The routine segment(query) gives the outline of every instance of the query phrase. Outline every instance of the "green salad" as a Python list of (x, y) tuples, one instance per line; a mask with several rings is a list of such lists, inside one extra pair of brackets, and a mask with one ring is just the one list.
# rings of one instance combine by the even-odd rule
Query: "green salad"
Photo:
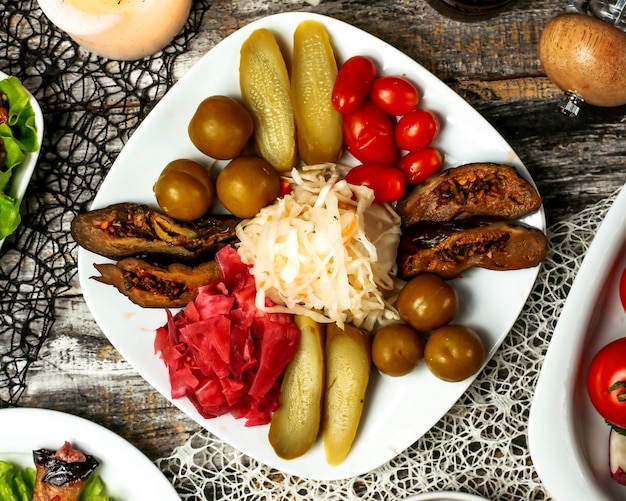
[[(32, 501), (36, 475), (34, 468), (28, 468), (21, 469), (8, 462), (0, 460), (0, 500), (5, 501)], [(96, 475), (91, 475), (80, 498), (81, 501), (116, 501), (106, 493), (106, 489), (104, 484), (100, 477)]]
[(23, 162), (26, 152), (35, 152), (39, 146), (35, 121), (35, 113), (30, 103), (29, 95), (17, 77), (12, 76), (0, 81), (0, 240), (14, 232), (20, 222), (20, 216), (19, 209), (20, 201), (8, 194), (9, 189), (14, 169)]

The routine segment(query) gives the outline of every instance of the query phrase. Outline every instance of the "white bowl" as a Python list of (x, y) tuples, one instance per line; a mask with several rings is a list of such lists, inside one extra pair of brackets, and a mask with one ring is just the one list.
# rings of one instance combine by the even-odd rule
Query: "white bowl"
[(528, 433), (529, 447), (534, 465), (543, 484), (555, 501), (626, 501), (626, 488), (611, 479), (608, 452), (609, 427), (592, 405), (586, 390), (586, 375), (592, 359), (601, 348), (610, 342), (624, 336), (626, 329), (626, 314), (619, 298), (619, 284), (621, 273), (626, 267), (626, 189), (622, 188), (595, 235), (574, 280), (553, 333), (538, 381), (530, 412)]

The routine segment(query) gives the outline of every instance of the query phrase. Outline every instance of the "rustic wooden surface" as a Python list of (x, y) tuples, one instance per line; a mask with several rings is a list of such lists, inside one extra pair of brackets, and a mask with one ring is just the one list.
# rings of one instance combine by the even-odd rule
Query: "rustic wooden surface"
[[(213, 2), (205, 14), (201, 32), (194, 41), (191, 49), (176, 69), (177, 77), (182, 76), (204, 53), (229, 34), (258, 17), (286, 11), (305, 10), (333, 16), (374, 34), (407, 54), (440, 78), (466, 99), (509, 141), (529, 170), (544, 198), (548, 224), (568, 216), (615, 191), (626, 180), (624, 136), (626, 132), (625, 107), (607, 109), (585, 108), (578, 119), (569, 119), (555, 112), (560, 92), (543, 74), (537, 56), (537, 42), (543, 26), (549, 19), (563, 10), (565, 3), (552, 0), (519, 0), (497, 18), (477, 23), (461, 23), (442, 17), (422, 0), (350, 0), (322, 1), (319, 5), (287, 0), (234, 0)], [(81, 415), (106, 426), (126, 438), (152, 459), (169, 455), (174, 447), (182, 443), (198, 427), (140, 378), (109, 344), (92, 319), (76, 283), (73, 289), (63, 294), (56, 304), (56, 321), (51, 334), (28, 373), (26, 390), (19, 405), (47, 407)]]

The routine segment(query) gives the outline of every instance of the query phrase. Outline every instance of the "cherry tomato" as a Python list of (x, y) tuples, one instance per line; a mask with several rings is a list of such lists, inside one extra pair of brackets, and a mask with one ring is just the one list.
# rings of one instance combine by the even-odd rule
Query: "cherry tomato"
[(424, 353), (424, 359), (429, 370), (437, 377), (443, 380), (453, 382), (461, 381), (477, 373), (485, 360), (485, 350), (483, 342), (476, 332), (467, 327), (459, 325), (445, 325), (434, 330), (426, 342)]
[(375, 65), (372, 60), (364, 56), (353, 56), (346, 61), (339, 69), (335, 82), (331, 98), (333, 105), (337, 111), (344, 114), (353, 112), (361, 105), (367, 96), (377, 73)]
[(457, 293), (450, 283), (445, 281), (437, 275), (432, 273), (423, 273), (411, 279), (401, 290), (397, 299), (397, 306), (399, 314), (402, 320), (416, 329), (424, 332), (429, 331), (446, 324), (453, 320), (458, 311), (459, 306)]
[(378, 370), (384, 374), (395, 377), (407, 374), (423, 359), (425, 341), (419, 332), (407, 324), (389, 324), (378, 330), (373, 339), (371, 348), (372, 354), (372, 361)]
[(217, 95), (204, 99), (197, 108), (188, 125), (188, 135), (194, 145), (205, 154), (216, 159), (230, 159), (239, 156), (243, 151), (253, 133), (254, 125), (253, 118), (246, 108), (237, 101), (227, 96)]
[(406, 114), (414, 110), (419, 100), (419, 95), (417, 90), (413, 84), (405, 78), (398, 76), (382, 76), (375, 79), (369, 94), (369, 96), (372, 102), (386, 113), (397, 116)]
[(620, 428), (626, 428), (626, 337), (622, 337), (604, 346), (594, 357), (590, 365), (587, 377), (587, 388), (592, 404), (600, 415), (609, 423)]
[(405, 176), (406, 184), (412, 186), (423, 182), (439, 170), (442, 164), (442, 157), (438, 149), (427, 147), (420, 150), (410, 152), (401, 157), (397, 165), (398, 169), (402, 171)]
[(343, 131), (345, 144), (348, 151), (362, 163), (380, 163), (392, 165), (397, 161), (398, 151), (395, 144), (394, 133), (395, 122), (392, 118), (377, 107), (370, 101), (365, 101), (357, 110), (344, 116)]
[(168, 163), (159, 176), (153, 187), (157, 202), (166, 214), (175, 219), (190, 221), (201, 217), (208, 211), (215, 198), (216, 192), (215, 183), (207, 169), (200, 164), (190, 159), (177, 159)]
[(428, 146), (438, 134), (440, 130), (440, 123), (438, 118), (432, 111), (420, 109), (409, 112), (401, 117), (398, 122), (395, 129), (395, 139), (397, 146), (401, 149), (411, 151), (417, 150)]
[(280, 185), (278, 197), (282, 197), (293, 192), (292, 187), (289, 181), (281, 177), (280, 181)]
[(348, 183), (356, 185), (364, 185), (374, 190), (375, 202), (389, 202), (397, 200), (402, 197), (405, 191), (405, 183), (404, 176), (401, 171), (392, 166), (383, 164), (371, 163), (367, 163), (355, 167), (349, 170), (345, 178)]
[(624, 309), (626, 312), (626, 268), (625, 268), (621, 275), (619, 287), (619, 293), (621, 302)]
[(216, 182), (216, 188), (217, 196), (224, 206), (228, 210), (234, 215), (241, 218), (250, 218), (257, 214), (262, 208), (274, 201), (280, 192), (280, 179), (278, 173), (268, 162), (261, 158), (253, 156), (239, 156), (228, 163), (218, 176)]

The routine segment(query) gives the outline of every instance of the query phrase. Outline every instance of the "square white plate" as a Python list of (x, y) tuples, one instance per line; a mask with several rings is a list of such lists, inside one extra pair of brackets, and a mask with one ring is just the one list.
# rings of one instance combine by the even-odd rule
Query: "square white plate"
[[(166, 163), (177, 158), (188, 158), (203, 162), (208, 161), (193, 145), (187, 135), (187, 126), (200, 101), (212, 95), (239, 96), (239, 53), (242, 42), (257, 28), (265, 27), (272, 31), (286, 54), (291, 52), (294, 28), (304, 19), (316, 19), (326, 26), (339, 63), (356, 54), (368, 55), (378, 64), (380, 74), (403, 74), (419, 87), (422, 107), (435, 111), (442, 122), (441, 132), (435, 143), (443, 151), (448, 167), (471, 162), (493, 162), (513, 164), (524, 177), (531, 178), (512, 149), (485, 119), (448, 87), (409, 57), (373, 36), (338, 20), (309, 13), (283, 13), (258, 20), (231, 35), (206, 54), (162, 99), (132, 136), (112, 167), (91, 207), (101, 208), (114, 203), (134, 201), (155, 206), (152, 186)], [(79, 277), (85, 299), (96, 321), (111, 342), (145, 379), (189, 416), (218, 437), (250, 456), (272, 467), (297, 476), (323, 480), (342, 479), (366, 473), (391, 459), (414, 443), (444, 415), (472, 382), (473, 378), (455, 384), (436, 379), (423, 364), (403, 378), (384, 377), (373, 370), (359, 433), (346, 460), (338, 466), (328, 466), (320, 439), (303, 457), (288, 461), (277, 457), (267, 439), (268, 426), (245, 427), (243, 422), (228, 415), (213, 419), (203, 419), (187, 399), (171, 400), (167, 369), (154, 352), (154, 331), (166, 322), (166, 311), (138, 308), (113, 288), (89, 279), (96, 274), (93, 263), (107, 262), (103, 257), (79, 249)], [(505, 272), (496, 272), (479, 269), (471, 270), (454, 283), (462, 307), (455, 321), (473, 328), (483, 337), (489, 359), (508, 333), (519, 314), (536, 279), (538, 268)], [(545, 230), (545, 217), (542, 209), (523, 219), (526, 224)], [(342, 163), (355, 166), (356, 160), (346, 155)]]

